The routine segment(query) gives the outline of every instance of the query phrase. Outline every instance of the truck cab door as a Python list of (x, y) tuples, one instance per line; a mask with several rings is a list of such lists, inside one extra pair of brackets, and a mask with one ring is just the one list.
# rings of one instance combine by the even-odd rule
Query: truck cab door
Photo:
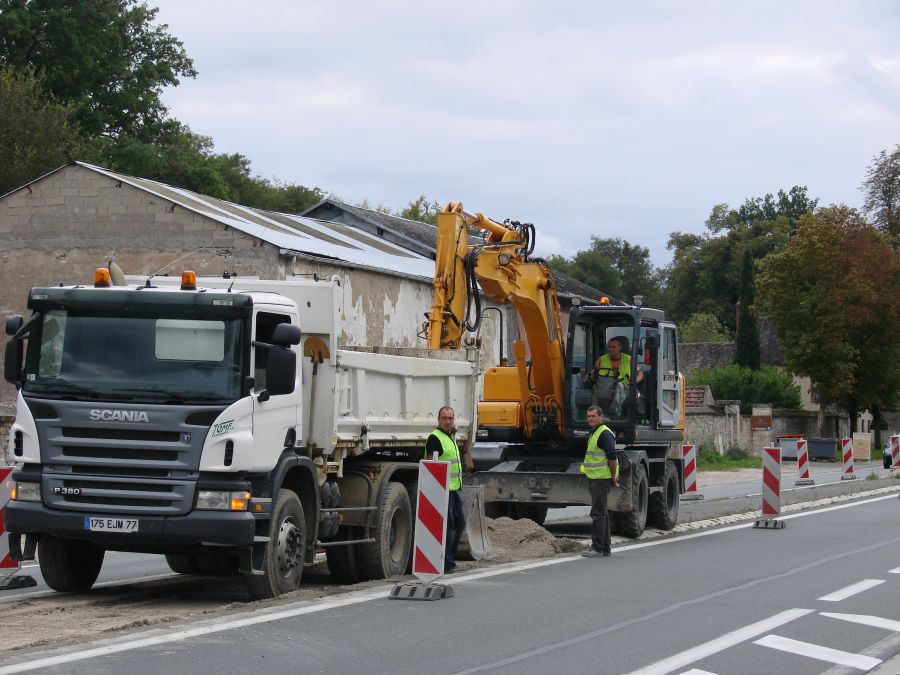
[(670, 323), (659, 323), (660, 343), (658, 352), (657, 379), (657, 402), (659, 410), (659, 427), (673, 427), (679, 422), (681, 413), (680, 409), (681, 401), (679, 369), (677, 354), (677, 337), (675, 325)]
[[(268, 349), (256, 346), (252, 351), (252, 368), (254, 384), (251, 394), (253, 402), (253, 435), (256, 452), (277, 457), (287, 445), (286, 438), (302, 438), (298, 424), (298, 415), (301, 390), (301, 368), (298, 367), (294, 392), (272, 396), (268, 391), (266, 385), (266, 368)], [(256, 341), (270, 344), (275, 327), (282, 323), (297, 323), (296, 318), (286, 313), (262, 309), (254, 312), (253, 323), (253, 334)]]

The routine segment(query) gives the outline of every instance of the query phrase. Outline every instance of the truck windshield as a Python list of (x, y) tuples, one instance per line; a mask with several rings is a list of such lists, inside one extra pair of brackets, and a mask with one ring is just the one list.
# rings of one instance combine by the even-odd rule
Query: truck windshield
[(47, 311), (30, 334), (23, 391), (28, 394), (54, 398), (80, 398), (159, 402), (232, 402), (241, 396), (243, 320), (237, 318), (208, 320), (197, 318), (92, 315), (61, 310)]

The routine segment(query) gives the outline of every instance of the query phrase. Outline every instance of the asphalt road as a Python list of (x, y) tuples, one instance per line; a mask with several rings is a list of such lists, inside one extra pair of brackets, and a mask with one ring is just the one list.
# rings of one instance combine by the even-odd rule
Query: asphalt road
[[(758, 508), (761, 478), (733, 482), (728, 480), (727, 472), (701, 472), (698, 482), (704, 501), (682, 503), (680, 522), (688, 522)], [(859, 479), (850, 483), (841, 480), (842, 468), (833, 464), (815, 462), (810, 465), (815, 486), (794, 487), (797, 477), (796, 469), (792, 466), (785, 467), (783, 477), (783, 499), (785, 504), (800, 501), (807, 501), (853, 490), (872, 487), (864, 478), (870, 471), (882, 476), (888, 473), (875, 463), (859, 465)], [(174, 576), (162, 555), (113, 552), (107, 552), (97, 586), (112, 585)], [(0, 591), (0, 602), (21, 596), (42, 595), (54, 592), (45, 585), (37, 563), (25, 563), (20, 574), (32, 576), (38, 583), (32, 587)], [(547, 523), (587, 519), (589, 506), (549, 510)]]
[(900, 651), (900, 501), (896, 493), (783, 517), (785, 529), (757, 530), (746, 524), (618, 546), (608, 559), (555, 558), (448, 577), (456, 597), (430, 602), (386, 599), (389, 585), (309, 603), (299, 603), (143, 634), (46, 655), (33, 654), (0, 668), (0, 673), (22, 671), (104, 673), (210, 672), (437, 673), (491, 672), (496, 673), (836, 673), (869, 671)]

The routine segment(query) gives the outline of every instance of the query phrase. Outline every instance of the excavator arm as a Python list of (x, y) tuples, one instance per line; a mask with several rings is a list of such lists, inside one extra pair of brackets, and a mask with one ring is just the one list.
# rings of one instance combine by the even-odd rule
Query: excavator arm
[[(517, 223), (500, 224), (479, 213), (468, 214), (461, 203), (449, 203), (438, 216), (438, 240), (432, 309), (428, 318), (428, 347), (434, 349), (459, 349), (464, 332), (477, 330), (481, 317), (479, 286), (487, 298), (499, 304), (513, 304), (526, 340), (512, 343), (516, 366), (491, 368), (485, 375), (484, 395), (478, 409), (481, 425), (495, 424), (519, 430), (524, 439), (540, 435), (555, 435), (563, 429), (564, 340), (554, 279), (549, 266), (540, 259), (529, 259), (534, 227)], [(468, 240), (468, 227), (488, 232), (487, 241), (471, 245)]]

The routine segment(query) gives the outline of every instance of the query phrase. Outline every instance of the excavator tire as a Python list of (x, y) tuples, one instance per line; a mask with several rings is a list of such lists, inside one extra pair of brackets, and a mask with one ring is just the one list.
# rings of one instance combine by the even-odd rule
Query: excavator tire
[(671, 461), (666, 461), (662, 482), (662, 491), (650, 495), (648, 517), (649, 522), (656, 527), (663, 530), (670, 530), (677, 524), (680, 500), (677, 471), (675, 464)]
[(647, 474), (643, 464), (635, 462), (632, 466), (631, 479), (631, 489), (634, 500), (633, 509), (628, 513), (616, 513), (617, 528), (621, 535), (635, 539), (641, 536), (646, 525), (648, 510), (648, 497), (649, 491)]

